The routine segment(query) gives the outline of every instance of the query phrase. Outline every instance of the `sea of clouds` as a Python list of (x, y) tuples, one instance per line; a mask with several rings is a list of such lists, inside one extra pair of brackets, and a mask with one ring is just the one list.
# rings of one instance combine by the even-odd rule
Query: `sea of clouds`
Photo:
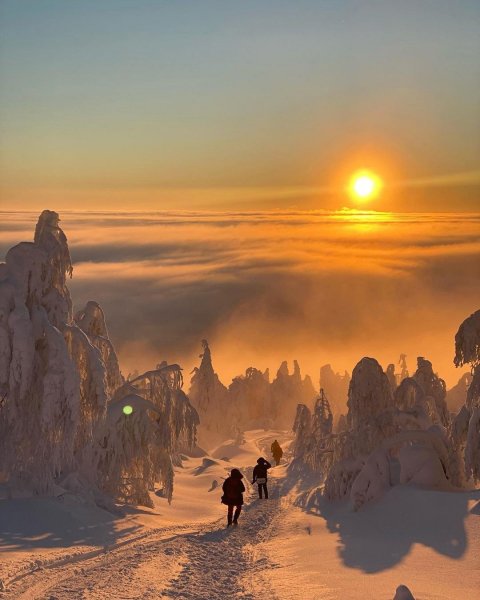
[[(111, 337), (119, 353), (124, 373), (149, 368), (164, 359), (184, 365), (186, 373), (197, 363), (203, 337), (209, 339), (216, 367), (225, 383), (248, 367), (276, 369), (282, 360), (298, 359), (302, 367), (317, 383), (319, 366), (328, 362), (337, 370), (350, 370), (363, 355), (376, 357), (384, 367), (404, 352), (413, 371), (417, 355), (428, 357), (450, 386), (461, 376), (453, 367), (454, 335), (461, 321), (480, 307), (480, 214), (464, 213), (397, 214), (351, 211), (267, 211), (249, 212), (60, 212), (75, 268), (70, 287), (76, 309), (92, 298), (105, 308)], [(31, 240), (38, 215), (32, 212), (1, 212), (0, 261), (14, 243)]]

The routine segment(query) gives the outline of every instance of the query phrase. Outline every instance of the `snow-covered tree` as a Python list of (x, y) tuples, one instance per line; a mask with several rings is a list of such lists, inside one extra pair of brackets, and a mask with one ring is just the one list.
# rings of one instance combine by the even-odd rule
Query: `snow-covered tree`
[(135, 394), (130, 394), (120, 399), (112, 401), (109, 405), (106, 419), (98, 424), (96, 435), (98, 441), (93, 456), (97, 484), (101, 490), (120, 502), (153, 506), (148, 492), (154, 488), (155, 482), (161, 482), (170, 501), (173, 490), (173, 468), (169, 453), (161, 444), (161, 412), (153, 403)]
[[(364, 357), (354, 369), (348, 395), (347, 429), (342, 433), (327, 436), (323, 443), (324, 450), (323, 471), (327, 473), (323, 494), (333, 500), (348, 496), (356, 509), (381, 495), (387, 488), (396, 483), (416, 483), (438, 489), (450, 488), (453, 479), (452, 474), (451, 448), (444, 429), (441, 425), (434, 397), (428, 396), (425, 390), (432, 392), (425, 381), (436, 384), (429, 366), (422, 364), (428, 371), (428, 376), (420, 379), (426, 389), (414, 378), (404, 378), (392, 396), (390, 382), (376, 360)], [(400, 474), (396, 481), (397, 466)]]
[(332, 433), (333, 423), (333, 416), (329, 401), (322, 387), (316, 401), (313, 413), (312, 428), (312, 433), (319, 439), (324, 438)]
[[(21, 243), (9, 250), (5, 263), (0, 264), (0, 471), (10, 486), (27, 488), (35, 493), (49, 493), (56, 483), (89, 497), (99, 498), (101, 490), (126, 501), (148, 502), (148, 489), (155, 478), (163, 482), (167, 495), (171, 498), (172, 480), (171, 456), (180, 444), (193, 445), (198, 417), (181, 388), (181, 373), (178, 365), (165, 365), (130, 382), (126, 391), (113, 345), (109, 339), (102, 308), (92, 301), (73, 318), (72, 303), (66, 281), (73, 271), (66, 237), (60, 227), (58, 213), (46, 210), (41, 215), (36, 227), (34, 241)], [(119, 407), (127, 394), (137, 394), (130, 399), (136, 408), (131, 419), (118, 418)], [(136, 481), (145, 475), (144, 483)]]
[(397, 376), (395, 373), (395, 365), (392, 363), (387, 366), (386, 373), (388, 379), (390, 384), (391, 392), (394, 393), (397, 386)]
[(356, 366), (353, 372), (349, 388), (347, 406), (348, 406), (347, 421), (350, 429), (355, 430), (373, 424), (378, 416), (386, 410), (393, 406), (393, 400), (388, 378), (377, 361), (372, 358), (364, 357)]
[(203, 352), (200, 356), (201, 360), (200, 366), (194, 369), (188, 395), (192, 404), (198, 412), (200, 423), (198, 430), (199, 444), (209, 447), (225, 439), (235, 436), (234, 424), (236, 423), (235, 414), (235, 407), (230, 400), (228, 390), (221, 382), (213, 367), (210, 349), (207, 340), (202, 340)]
[(404, 354), (400, 354), (399, 360), (398, 363), (400, 367), (401, 371), (399, 377), (399, 381), (396, 383), (399, 384), (404, 378), (409, 377), (409, 373), (406, 359), (408, 355)]
[(303, 462), (305, 462), (306, 453), (310, 443), (311, 431), (311, 411), (305, 404), (298, 404), (293, 426), (294, 440), (292, 446), (294, 458)]
[[(335, 372), (329, 363), (321, 367), (320, 372), (320, 388), (323, 389), (328, 398), (333, 413), (336, 420), (339, 419), (341, 414), (346, 412), (346, 405), (348, 390), (350, 382), (350, 376), (346, 370), (343, 374)], [(335, 422), (335, 427), (338, 427), (338, 421)]]
[(238, 407), (238, 413), (239, 425), (245, 430), (268, 426), (270, 421), (271, 394), (269, 381), (261, 371), (255, 368), (251, 367), (246, 370), (245, 374), (234, 378), (228, 389), (231, 403)]
[(451, 388), (447, 390), (446, 401), (450, 413), (457, 413), (460, 408), (466, 403), (467, 393), (472, 381), (472, 376), (470, 372), (464, 372), (459, 379), (457, 383)]
[(476, 481), (480, 480), (480, 310), (478, 310), (461, 323), (455, 338), (455, 352), (454, 363), (457, 368), (469, 363), (472, 370), (472, 380), (468, 389), (465, 403), (452, 424), (452, 439), (459, 452), (464, 448), (465, 466), (467, 478), (472, 478)]
[(308, 375), (303, 379), (302, 378), (298, 362), (294, 359), (294, 369), (292, 374), (289, 373), (288, 364), (286, 361), (282, 362), (276, 376), (271, 385), (271, 413), (274, 426), (281, 428), (289, 428), (295, 415), (296, 408), (299, 403), (310, 405), (316, 394), (311, 379)]
[(73, 467), (76, 427), (80, 409), (79, 374), (63, 334), (66, 324), (70, 322), (72, 305), (66, 282), (66, 277), (72, 274), (72, 267), (66, 238), (59, 226), (59, 214), (44, 210), (38, 221), (33, 242), (23, 242), (10, 249), (0, 269), (0, 396), (2, 400), (0, 407), (0, 470), (4, 472), (11, 485), (27, 487), (38, 493), (49, 492), (54, 480), (62, 471)]
[(180, 366), (161, 363), (156, 370), (149, 371), (122, 385), (116, 392), (115, 397), (109, 405), (106, 420), (100, 423), (96, 432), (97, 445), (92, 457), (98, 475), (97, 482), (100, 489), (122, 502), (152, 506), (149, 494), (157, 481), (162, 484), (165, 496), (171, 501), (173, 492), (173, 474), (172, 458), (180, 447), (194, 447), (198, 415), (181, 388), (183, 381)]
[(106, 379), (107, 393), (109, 397), (113, 396), (116, 389), (122, 385), (124, 380), (120, 370), (118, 359), (112, 343), (109, 338), (104, 313), (98, 302), (89, 301), (83, 310), (78, 311), (75, 316), (75, 321), (78, 326), (87, 336), (91, 344), (99, 350), (106, 370)]
[(121, 398), (126, 390), (135, 389), (138, 394), (152, 402), (157, 408), (161, 417), (159, 422), (160, 432), (159, 445), (170, 453), (174, 453), (178, 447), (192, 448), (196, 442), (196, 429), (199, 422), (199, 415), (182, 389), (183, 383), (183, 378), (180, 366), (176, 364), (169, 364), (163, 362), (154, 370), (148, 371), (132, 380), (119, 389), (115, 395), (116, 399)]
[(433, 423), (439, 423), (446, 427), (449, 425), (449, 414), (446, 402), (446, 385), (443, 379), (441, 379), (433, 371), (432, 363), (423, 357), (417, 357), (417, 369), (413, 377), (418, 383), (422, 389), (425, 395), (425, 400), (428, 407), (429, 415)]
[(327, 398), (323, 389), (321, 389), (312, 413), (308, 407), (302, 404), (298, 405), (293, 429), (295, 436), (293, 446), (294, 459), (306, 465), (312, 470), (323, 474), (330, 465), (331, 436), (333, 424), (333, 415)]

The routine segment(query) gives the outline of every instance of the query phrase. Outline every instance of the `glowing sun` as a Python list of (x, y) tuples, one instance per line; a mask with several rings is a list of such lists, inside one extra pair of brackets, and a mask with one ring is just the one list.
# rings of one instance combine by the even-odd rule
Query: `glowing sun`
[(350, 194), (356, 199), (362, 201), (369, 200), (377, 197), (382, 187), (382, 183), (379, 177), (375, 174), (369, 171), (358, 171), (352, 176), (349, 188)]

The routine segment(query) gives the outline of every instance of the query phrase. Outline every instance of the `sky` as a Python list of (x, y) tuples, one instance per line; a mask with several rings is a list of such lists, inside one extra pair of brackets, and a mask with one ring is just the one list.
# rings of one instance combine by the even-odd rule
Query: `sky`
[[(99, 301), (105, 312), (110, 336), (118, 353), (123, 373), (148, 370), (163, 360), (183, 366), (187, 390), (192, 368), (200, 363), (201, 339), (208, 338), (215, 367), (225, 384), (251, 366), (275, 373), (283, 360), (287, 360), (292, 370), (294, 358), (318, 387), (320, 365), (330, 363), (337, 372), (350, 372), (363, 355), (376, 358), (384, 369), (405, 352), (410, 372), (415, 370), (417, 355), (426, 357), (451, 387), (467, 369), (456, 369), (453, 364), (455, 334), (462, 321), (479, 308), (480, 288), (480, 213), (383, 213), (379, 212), (270, 210), (246, 211), (83, 212), (62, 212), (61, 225), (67, 236), (74, 265), (73, 278), (68, 281), (76, 311), (82, 308), (89, 299)], [(0, 213), (0, 260), (19, 240), (32, 240), (37, 212)]]
[(0, 207), (6, 209), (81, 209), (209, 210), (276, 209), (337, 209), (352, 203), (345, 193), (345, 183), (353, 169), (367, 167), (379, 173), (385, 185), (373, 208), (400, 211), (470, 211), (478, 204), (480, 185), (480, 35), (480, 4), (475, 0), (314, 0), (173, 1), (153, 0), (40, 0), (1, 0), (0, 11)]
[[(225, 382), (251, 365), (276, 371), (281, 361), (297, 359), (317, 383), (319, 366), (326, 363), (348, 372), (363, 355), (375, 356), (384, 367), (405, 352), (412, 371), (417, 356), (427, 356), (451, 386), (460, 375), (453, 367), (453, 337), (460, 323), (479, 307), (480, 102), (480, 3), (476, 0), (241, 0), (94, 0), (0, 0), (0, 261), (13, 243), (31, 239), (38, 214), (45, 208), (58, 211), (73, 251), (74, 277), (70, 284), (76, 309), (92, 298), (103, 305), (124, 372), (148, 369), (164, 359), (184, 365), (186, 374), (198, 361), (201, 338), (209, 339), (216, 366)], [(384, 182), (379, 195), (362, 205), (345, 191), (353, 171), (369, 168)]]

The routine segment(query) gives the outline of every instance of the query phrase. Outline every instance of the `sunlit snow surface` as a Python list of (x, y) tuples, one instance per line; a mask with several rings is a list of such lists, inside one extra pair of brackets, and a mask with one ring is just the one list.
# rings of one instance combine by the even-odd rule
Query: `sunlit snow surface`
[[(480, 290), (479, 238), (480, 214), (459, 213), (400, 214), (343, 210), (332, 212), (271, 211), (237, 212), (76, 213), (61, 211), (62, 226), (67, 235), (74, 265), (74, 276), (70, 286), (77, 310), (94, 297), (108, 314), (109, 334), (119, 355), (124, 372), (149, 369), (160, 356), (188, 368), (197, 364), (199, 341), (206, 336), (216, 356), (216, 368), (225, 383), (249, 366), (275, 371), (283, 360), (297, 358), (303, 370), (316, 380), (319, 366), (330, 361), (337, 371), (350, 370), (362, 356), (375, 356), (384, 368), (403, 351), (412, 367), (416, 356), (428, 356), (450, 387), (461, 375), (454, 370), (452, 340), (459, 323), (477, 307)], [(0, 213), (0, 259), (11, 245), (30, 238), (38, 213)]]
[[(130, 509), (127, 518), (116, 519), (97, 508), (87, 508), (70, 497), (59, 500), (0, 501), (2, 560), (0, 577), (6, 579), (26, 564), (70, 557), (63, 567), (39, 572), (30, 579), (21, 580), (5, 594), (5, 598), (31, 598), (28, 593), (16, 595), (26, 583), (35, 584), (38, 598), (53, 596), (59, 600), (78, 598), (179, 598), (224, 600), (226, 589), (234, 591), (227, 597), (253, 599), (266, 597), (285, 600), (392, 599), (399, 584), (407, 585), (417, 600), (463, 600), (476, 597), (480, 582), (478, 566), (480, 492), (452, 493), (428, 491), (402, 486), (391, 489), (380, 502), (354, 513), (347, 504), (331, 504), (318, 497), (302, 510), (294, 505), (304, 486), (312, 486), (315, 482), (289, 477), (286, 463), (274, 468), (269, 483), (271, 499), (260, 502), (248, 481), (253, 465), (260, 454), (267, 456), (271, 440), (276, 437), (287, 450), (289, 434), (258, 430), (245, 433), (245, 443), (225, 442), (208, 457), (186, 458), (183, 468), (177, 468), (174, 500), (171, 506), (159, 495), (153, 495), (154, 509)], [(239, 467), (247, 476), (247, 503), (236, 531), (225, 530), (225, 508), (220, 502), (221, 486), (212, 486), (213, 481), (221, 482), (231, 467)], [(100, 555), (90, 561), (68, 565), (75, 554), (99, 550)], [(116, 543), (146, 534), (150, 535), (116, 551), (111, 551)], [(32, 512), (33, 501), (37, 512)]]

